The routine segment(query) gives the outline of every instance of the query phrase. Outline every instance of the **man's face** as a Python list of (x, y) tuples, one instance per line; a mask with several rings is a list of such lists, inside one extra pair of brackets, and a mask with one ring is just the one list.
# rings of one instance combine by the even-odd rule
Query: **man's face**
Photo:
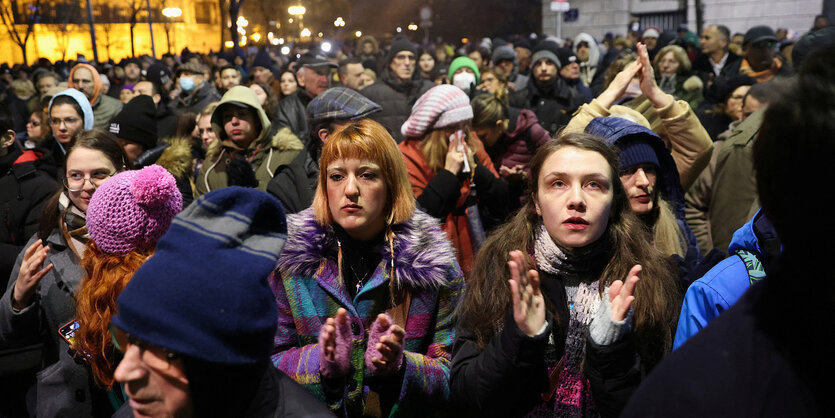
[(483, 58), (480, 52), (478, 51), (473, 51), (468, 54), (468, 57), (474, 61), (476, 65), (477, 68), (482, 68), (483, 64)]
[(129, 141), (121, 138), (117, 138), (117, 140), (123, 148), (129, 161), (133, 163), (138, 156), (142, 154), (145, 150), (143, 146), (135, 142)]
[[(221, 85), (223, 89), (228, 90), (235, 86), (240, 85), (241, 81), (241, 76), (240, 72), (236, 69), (232, 68), (228, 68), (220, 72)], [(261, 68), (260, 66), (256, 68)]]
[(707, 54), (711, 54), (720, 51), (725, 51), (728, 45), (728, 41), (716, 27), (712, 25), (703, 31), (702, 35), (699, 40), (699, 43), (702, 53)]
[(253, 72), (253, 76), (255, 80), (269, 85), (270, 79), (273, 75), (269, 69), (259, 66), (254, 68)]
[(38, 91), (41, 96), (45, 95), (49, 90), (57, 86), (57, 82), (54, 77), (50, 76), (44, 76), (39, 79), (36, 86)]
[(514, 49), (517, 55), (518, 63), (519, 63), (519, 67), (525, 69), (530, 65), (530, 58), (532, 54), (530, 50), (524, 47), (517, 46)]
[(114, 373), (114, 378), (123, 385), (125, 393), (130, 399), (130, 405), (135, 417), (155, 417), (162, 418), (189, 417), (193, 415), (193, 410), (188, 381), (182, 361), (177, 358), (169, 359), (166, 351), (159, 347), (146, 342), (134, 341), (136, 343), (125, 343), (120, 345), (125, 354)]
[(74, 88), (84, 93), (88, 100), (92, 99), (94, 91), (94, 87), (93, 76), (90, 71), (86, 68), (78, 68), (73, 72), (72, 81)]
[(577, 49), (576, 53), (578, 58), (581, 62), (587, 62), (589, 58), (590, 54), (590, 50), (589, 46), (585, 43), (582, 43)]
[(132, 81), (139, 80), (141, 76), (141, 69), (137, 64), (133, 63), (128, 63), (125, 67), (125, 76), (128, 81)]
[(300, 84), (302, 84), (306, 94), (310, 97), (314, 98), (329, 88), (328, 78), (330, 74), (330, 68), (327, 66), (318, 66), (314, 67), (304, 67), (303, 77), (300, 77)]
[(742, 120), (747, 119), (748, 116), (760, 109), (766, 105), (767, 103), (761, 102), (752, 96), (747, 94), (744, 99), (744, 103), (742, 109)]
[(772, 64), (775, 56), (776, 44), (774, 41), (765, 40), (745, 45), (743, 48), (745, 58), (755, 72), (761, 71), (769, 68)]
[(401, 80), (407, 80), (411, 78), (414, 72), (416, 64), (416, 58), (415, 54), (409, 51), (400, 51), (395, 55), (390, 64), (391, 71)]
[(509, 77), (512, 75), (514, 64), (512, 60), (501, 60), (496, 65), (502, 72), (505, 77)]
[(560, 75), (564, 78), (568, 80), (577, 80), (580, 76), (580, 65), (576, 62), (570, 62), (559, 70)]
[(828, 26), (829, 23), (828, 18), (824, 17), (819, 17), (814, 20), (813, 29), (822, 29)]
[(238, 146), (242, 148), (247, 148), (258, 135), (260, 133), (256, 119), (255, 109), (249, 108), (244, 108), (232, 105), (227, 105), (222, 112), (222, 121), (226, 135), (232, 141)]
[(154, 94), (154, 88), (152, 83), (148, 81), (141, 81), (134, 86), (134, 96), (139, 95), (146, 95), (151, 97), (154, 101), (155, 105), (158, 104), (161, 98), (159, 94)]
[(557, 74), (558, 70), (557, 66), (550, 60), (546, 58), (543, 58), (535, 63), (532, 70), (536, 81), (541, 84), (550, 82), (550, 81), (554, 80)]
[(361, 63), (352, 63), (345, 66), (342, 73), (340, 73), (340, 80), (345, 87), (355, 90), (359, 90), (361, 78), (363, 74), (364, 69)]

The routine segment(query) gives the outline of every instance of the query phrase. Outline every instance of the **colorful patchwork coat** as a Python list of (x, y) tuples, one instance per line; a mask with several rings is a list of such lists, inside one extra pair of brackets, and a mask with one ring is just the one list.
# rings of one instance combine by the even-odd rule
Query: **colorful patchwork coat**
[[(339, 415), (356, 416), (362, 415), (371, 391), (378, 400), (383, 416), (422, 416), (442, 414), (449, 397), (449, 366), (455, 326), (452, 313), (462, 295), (463, 277), (450, 244), (434, 218), (417, 211), (409, 221), (393, 226), (393, 258), (388, 243), (384, 247), (382, 259), (372, 276), (352, 299), (339, 278), (337, 263), (337, 240), (331, 227), (317, 224), (311, 209), (288, 216), (288, 238), (270, 283), (276, 296), (278, 315), (278, 327), (275, 338), (274, 364), (325, 402)], [(372, 376), (365, 370), (364, 357), (369, 331), (377, 315), (391, 308), (390, 287), (407, 291), (411, 297), (405, 327), (404, 365), (399, 373), (384, 378)], [(344, 384), (335, 391), (331, 382), (323, 382), (319, 372), (318, 334), (326, 319), (335, 315), (340, 307), (347, 309), (354, 339), (351, 371)]]

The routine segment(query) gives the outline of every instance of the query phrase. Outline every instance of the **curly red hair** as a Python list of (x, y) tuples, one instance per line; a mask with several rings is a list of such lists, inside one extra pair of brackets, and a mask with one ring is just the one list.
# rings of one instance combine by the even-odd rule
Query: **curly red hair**
[(88, 362), (96, 382), (109, 390), (114, 382), (113, 374), (117, 365), (116, 356), (108, 327), (117, 310), (117, 298), (140, 266), (149, 258), (153, 251), (139, 252), (134, 251), (124, 256), (107, 254), (99, 248), (91, 239), (87, 245), (81, 265), (87, 272), (75, 296), (77, 307), (76, 319), (79, 323), (74, 348), (78, 351), (88, 355)]

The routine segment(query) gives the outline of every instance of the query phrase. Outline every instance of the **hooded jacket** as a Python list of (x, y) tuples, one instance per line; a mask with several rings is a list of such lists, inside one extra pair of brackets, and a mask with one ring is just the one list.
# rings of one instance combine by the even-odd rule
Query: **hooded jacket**
[[(286, 129), (280, 130), (273, 135), (271, 123), (253, 91), (246, 86), (235, 86), (225, 94), (212, 115), (212, 127), (218, 139), (210, 146), (203, 164), (203, 170), (200, 174), (196, 186), (198, 196), (229, 185), (227, 170), (232, 159), (242, 157), (248, 161), (252, 168), (259, 190), (266, 190), (268, 182), (274, 175), (276, 169), (279, 165), (291, 162), (303, 147), (300, 141)], [(260, 126), (260, 133), (250, 144), (247, 149), (241, 149), (229, 140), (222, 123), (222, 114), (224, 107), (230, 106), (243, 105), (255, 110)]]
[(102, 84), (101, 77), (97, 70), (92, 66), (88, 64), (80, 63), (73, 67), (68, 78), (68, 87), (75, 88), (73, 81), (73, 74), (80, 68), (84, 68), (91, 72), (94, 85), (94, 89), (92, 97), (89, 101), (94, 115), (94, 119), (93, 123), (96, 128), (106, 129), (111, 119), (121, 111), (123, 104), (119, 100), (101, 93), (102, 89)]
[(538, 148), (548, 142), (551, 138), (547, 131), (539, 124), (535, 114), (527, 109), (512, 108), (508, 108), (509, 123), (507, 132), (499, 138), (497, 142), (491, 147), (485, 149), (496, 167), (506, 166), (511, 169), (517, 165), (522, 165), (526, 171), (529, 171), (529, 164), (534, 154)]
[[(755, 216), (734, 233), (728, 252), (730, 256), (716, 265), (703, 277), (692, 283), (685, 294), (673, 346), (675, 350), (722, 313), (730, 308), (748, 289), (752, 285), (749, 271), (767, 270), (779, 252), (780, 246), (776, 231), (760, 209)], [(759, 266), (753, 265), (747, 266), (745, 261), (739, 254), (743, 251), (754, 255)]]
[(540, 123), (552, 136), (570, 121), (573, 114), (585, 101), (583, 97), (573, 91), (560, 76), (556, 76), (553, 84), (546, 88), (539, 86), (532, 75), (524, 86), (517, 86), (520, 90), (510, 94), (509, 103), (513, 107), (530, 109), (534, 112)]
[[(449, 365), (454, 334), (453, 308), (458, 305), (463, 289), (463, 276), (455, 260), (454, 252), (436, 220), (417, 210), (407, 222), (391, 226), (394, 233), (392, 253), (388, 244), (383, 245), (382, 258), (374, 272), (352, 300), (344, 283), (339, 280), (337, 239), (332, 227), (320, 225), (314, 218), (312, 208), (288, 217), (288, 237), (274, 274), (269, 279), (276, 297), (278, 313), (278, 326), (275, 338), (274, 364), (336, 410), (343, 409), (348, 416), (359, 416), (366, 401), (364, 393), (369, 389), (379, 390), (381, 406), (388, 406), (391, 416), (427, 416), (438, 412), (447, 405), (449, 396)], [(390, 307), (390, 288), (405, 289), (412, 298), (406, 318), (403, 367), (400, 373), (383, 379), (366, 375), (364, 356), (369, 330), (378, 315)], [(334, 397), (325, 393), (319, 370), (318, 334), (326, 319), (335, 315), (340, 307), (347, 310), (354, 338), (351, 375), (347, 377), (346, 389)]]
[(600, 50), (596, 40), (589, 33), (580, 33), (576, 38), (573, 45), (573, 52), (577, 54), (577, 46), (582, 42), (587, 42), (589, 49), (589, 59), (585, 62), (580, 61), (580, 78), (585, 85), (595, 90), (595, 88), (591, 85), (598, 80), (602, 80), (605, 70), (600, 68)]

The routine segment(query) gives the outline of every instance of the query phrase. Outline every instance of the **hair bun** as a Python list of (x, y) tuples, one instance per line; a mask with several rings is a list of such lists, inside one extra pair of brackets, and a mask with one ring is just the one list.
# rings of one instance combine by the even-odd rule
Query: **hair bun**
[(176, 181), (170, 173), (159, 165), (154, 164), (138, 170), (130, 186), (130, 191), (137, 203), (147, 207), (156, 207), (161, 205), (170, 200), (175, 194), (179, 192), (176, 185)]

